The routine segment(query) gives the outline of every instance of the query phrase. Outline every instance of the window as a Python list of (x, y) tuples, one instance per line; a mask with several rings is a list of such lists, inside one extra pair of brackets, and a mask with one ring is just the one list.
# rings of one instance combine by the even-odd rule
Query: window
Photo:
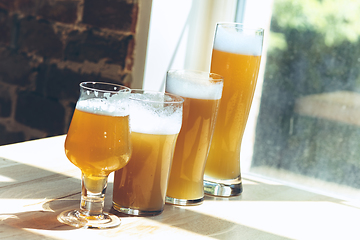
[(282, 0), (274, 0), (263, 81), (259, 111), (255, 131), (255, 139), (251, 164), (249, 171), (291, 182), (300, 186), (315, 189), (324, 193), (350, 198), (356, 198), (360, 193), (360, 178), (358, 173), (360, 169), (360, 149), (358, 145), (360, 141), (360, 94), (359, 90), (360, 76), (360, 31), (357, 25), (360, 19), (360, 1), (350, 1), (345, 4), (330, 0), (323, 1), (313, 0), (302, 1)]
[(241, 156), (242, 173), (255, 174), (278, 179), (298, 186), (319, 192), (349, 198), (356, 198), (360, 193), (360, 180), (357, 176), (360, 169), (360, 105), (360, 28), (356, 25), (360, 20), (360, 1), (349, 1), (345, 4), (334, 0), (308, 0), (304, 1), (282, 0), (209, 0), (205, 1), (195, 0), (172, 1), (164, 0), (152, 0), (152, 8), (147, 46), (144, 79), (138, 86), (146, 89), (163, 90), (165, 73), (169, 68), (209, 70), (213, 36), (216, 22), (236, 21), (264, 28), (265, 32), (262, 62), (256, 90), (242, 145)]
[(149, 90), (155, 90), (159, 91), (164, 89), (164, 80), (165, 74), (168, 69), (189, 69), (209, 71), (210, 58), (211, 54), (213, 37), (216, 22), (221, 21), (234, 21), (235, 17), (237, 1), (233, 0), (221, 1), (223, 0), (208, 0), (204, 1), (194, 0), (170, 1), (166, 0), (153, 0), (152, 5), (146, 57), (146, 63), (144, 75), (144, 79), (142, 87)]

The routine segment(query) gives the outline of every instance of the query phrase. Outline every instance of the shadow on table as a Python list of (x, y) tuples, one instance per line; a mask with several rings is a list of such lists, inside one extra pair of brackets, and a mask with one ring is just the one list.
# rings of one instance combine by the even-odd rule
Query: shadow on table
[[(20, 163), (7, 159), (0, 158), (0, 200), (3, 199), (60, 199), (66, 196), (81, 192), (81, 182), (79, 178), (75, 178), (39, 168)], [(243, 186), (244, 190), (240, 196), (227, 198), (218, 198), (210, 196), (205, 196), (205, 201), (315, 201), (321, 200), (321, 195), (279, 184), (269, 184), (244, 178)], [(333, 199), (329, 197), (323, 196), (324, 200), (341, 203), (341, 200)], [(107, 193), (107, 197), (112, 190), (112, 186), (110, 182)], [(76, 174), (80, 174), (79, 170), (75, 168)]]
[[(168, 226), (167, 229), (163, 229), (160, 231), (169, 231), (169, 233), (173, 232), (174, 227), (188, 232), (192, 232), (202, 236), (210, 237), (214, 239), (250, 239), (254, 237), (258, 239), (290, 239), (285, 237), (267, 232), (224, 219), (213, 216), (196, 211), (197, 206), (182, 207), (166, 204), (163, 213), (159, 215), (150, 217), (135, 217), (120, 213), (113, 209), (110, 212), (121, 218), (130, 218), (134, 219), (139, 218), (139, 221), (134, 221), (130, 224), (123, 224), (118, 230), (118, 232), (125, 231), (144, 234), (155, 234), (157, 230), (156, 226), (164, 224)], [(212, 198), (210, 197), (206, 197), (204, 204)], [(149, 224), (149, 220), (157, 222), (154, 226), (153, 222)], [(110, 189), (112, 189), (112, 185), (110, 183)], [(112, 195), (112, 191), (108, 195)], [(238, 211), (235, 208), (234, 211)], [(145, 218), (148, 221), (144, 221)]]
[[(224, 240), (235, 239), (265, 239), (269, 240), (274, 239), (279, 239), (284, 240), (288, 238), (281, 236), (268, 232), (223, 219), (193, 211), (191, 209), (180, 208), (175, 206), (167, 205), (166, 204), (165, 209), (163, 214), (155, 217), (151, 217), (150, 219), (157, 222), (181, 229), (186, 231), (195, 233), (203, 236), (210, 237), (214, 239)], [(166, 212), (168, 211), (171, 210), (171, 215)]]
[[(14, 204), (17, 204), (17, 200), (21, 200), (21, 204), (29, 204), (20, 206), (19, 210), (24, 212), (0, 214), (0, 237), (11, 232), (9, 231), (17, 230), (16, 235), (23, 236), (25, 229), (56, 230), (69, 230), (76, 229), (62, 224), (57, 221), (57, 217), (62, 211), (70, 209), (78, 209), (80, 200), (80, 180), (72, 177), (31, 166), (15, 162), (10, 160), (6, 160), (6, 166), (0, 166), (0, 176), (9, 181), (0, 181), (0, 201), (7, 201), (14, 200)], [(234, 239), (258, 236), (264, 239), (288, 239), (284, 237), (223, 219), (201, 213), (191, 208), (184, 208), (171, 205), (166, 205), (163, 213), (157, 216), (145, 218), (145, 220), (149, 220), (168, 225), (170, 229), (174, 227), (198, 234), (216, 239)], [(248, 180), (244, 185), (244, 191), (241, 196), (230, 198), (218, 198), (206, 196), (204, 204), (209, 201), (320, 201), (319, 195), (281, 185), (269, 184)], [(138, 222), (135, 217), (131, 224), (123, 224), (118, 228), (111, 231), (116, 235), (122, 231), (139, 232), (143, 233), (147, 231), (157, 231), (153, 226), (144, 226), (144, 218), (140, 218)], [(125, 220), (128, 216), (119, 213), (111, 209), (112, 189), (112, 183), (109, 183), (105, 200), (105, 211), (110, 211), (114, 213)], [(333, 199), (324, 196), (324, 200), (333, 202), (340, 201)], [(34, 210), (32, 205), (36, 205), (38, 210)], [(26, 234), (34, 234), (27, 231)], [(47, 202), (46, 199), (52, 199)], [(43, 237), (50, 239), (52, 237)]]
[[(3, 218), (2, 223), (8, 226), (18, 229), (30, 229), (51, 230), (72, 230), (76, 228), (61, 224), (57, 219), (57, 217), (62, 211), (54, 211), (47, 209), (43, 209), (45, 210), (32, 211), (10, 214), (3, 214), (5, 215), (0, 214), (0, 218)], [(68, 201), (60, 200), (56, 202), (63, 202), (62, 205), (66, 206), (66, 208), (70, 206), (74, 206), (74, 203), (78, 203), (76, 205), (78, 208), (79, 201), (73, 200)]]

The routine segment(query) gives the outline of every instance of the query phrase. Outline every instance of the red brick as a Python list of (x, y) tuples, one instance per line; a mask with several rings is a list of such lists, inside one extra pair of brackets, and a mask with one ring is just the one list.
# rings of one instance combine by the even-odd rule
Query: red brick
[(15, 120), (20, 123), (32, 128), (47, 132), (49, 135), (64, 134), (64, 107), (60, 103), (56, 101), (34, 93), (25, 91), (23, 92), (19, 92), (18, 95), (16, 108), (15, 115)]
[(48, 20), (51, 20), (66, 23), (74, 23), (77, 19), (77, 9), (79, 2), (77, 1), (51, 1), (47, 0), (49, 1), (44, 1), (40, 4), (38, 8), (37, 15), (42, 17)]
[(126, 61), (125, 70), (129, 72), (133, 70), (132, 69), (134, 62), (134, 53), (135, 43), (135, 39), (132, 39), (129, 43), (127, 51)]
[(21, 142), (25, 140), (25, 136), (23, 132), (16, 132), (8, 131), (4, 125), (0, 124), (0, 137), (1, 135), (0, 141), (0, 145), (10, 144), (18, 142)]
[(134, 31), (133, 26), (134, 18), (136, 22), (137, 17), (133, 18), (137, 11), (137, 1), (123, 0), (84, 0), (83, 23), (91, 25), (96, 27), (105, 28), (116, 30), (127, 31)]
[(11, 30), (11, 19), (7, 11), (0, 9), (0, 43), (2, 43), (8, 46), (9, 44), (10, 46)]
[(11, 109), (12, 103), (11, 99), (7, 97), (2, 97), (4, 96), (0, 97), (0, 116), (3, 117), (9, 117), (11, 113)]
[(37, 91), (42, 94), (49, 98), (56, 99), (66, 99), (71, 101), (76, 102), (79, 96), (79, 86), (80, 82), (87, 81), (97, 81), (99, 77), (98, 75), (82, 74), (71, 70), (66, 68), (62, 69), (58, 69), (55, 63), (49, 66), (44, 64), (39, 68), (39, 72), (37, 80)]
[(73, 71), (67, 68), (59, 69), (56, 64), (47, 65), (43, 63), (39, 68), (39, 72), (37, 76), (36, 85), (37, 93), (41, 94), (49, 98), (53, 99), (62, 100), (64, 99), (76, 102), (79, 96), (79, 83), (86, 81), (96, 81), (111, 82), (121, 84), (122, 80), (120, 74), (117, 80), (105, 78), (98, 74), (87, 74)]
[(62, 58), (62, 53), (63, 45), (60, 39), (61, 36), (58, 36), (54, 31), (51, 24), (47, 21), (43, 20), (37, 20), (32, 17), (27, 17), (20, 20), (19, 26), (20, 26), (18, 39), (17, 43), (20, 50), (26, 52), (33, 52), (37, 54), (46, 58)]
[(9, 91), (7, 87), (3, 86), (0, 85), (0, 117), (10, 117), (12, 108), (12, 99), (9, 93)]
[(26, 86), (26, 85), (30, 84), (30, 79), (32, 72), (33, 74), (34, 69), (31, 65), (31, 59), (24, 54), (20, 54), (14, 51), (9, 50), (5, 49), (0, 49), (0, 81), (8, 83), (14, 85)]
[(123, 69), (125, 65), (129, 43), (133, 38), (133, 36), (119, 35), (102, 35), (98, 32), (91, 30), (83, 32), (73, 31), (68, 35), (67, 44), (65, 48), (64, 53), (65, 59), (80, 62), (87, 60), (93, 62), (97, 62), (103, 59), (106, 59), (108, 63), (119, 64)]
[(12, 0), (11, 10), (17, 12), (17, 13), (21, 13), (25, 15), (35, 15), (36, 13), (37, 8), (38, 4), (38, 0)]
[(8, 10), (8, 11), (13, 9), (13, 1), (7, 0), (0, 0), (0, 9), (3, 9)]

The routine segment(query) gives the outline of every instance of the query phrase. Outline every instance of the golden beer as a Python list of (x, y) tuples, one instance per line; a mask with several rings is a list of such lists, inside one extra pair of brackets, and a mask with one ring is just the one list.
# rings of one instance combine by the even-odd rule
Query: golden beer
[(81, 170), (82, 174), (81, 180), (82, 186), (80, 206), (79, 210), (70, 210), (62, 212), (57, 218), (62, 223), (75, 227), (81, 227), (102, 229), (115, 227), (120, 224), (120, 220), (117, 216), (103, 212), (105, 193), (107, 186), (108, 174), (125, 166), (129, 160), (131, 153), (130, 131), (129, 120), (129, 108), (128, 99), (131, 89), (117, 84), (97, 82), (84, 82), (80, 84), (80, 93), (65, 142), (65, 154), (70, 161)]
[(129, 116), (111, 116), (95, 114), (76, 109), (70, 126), (65, 144), (65, 153), (69, 160), (75, 165), (82, 170), (83, 173), (88, 176), (107, 176), (112, 172), (121, 168), (126, 165), (130, 157), (130, 139)]
[(217, 193), (209, 191), (208, 194), (224, 196), (236, 195), (242, 192), (240, 166), (240, 155), (241, 143), (252, 101), (255, 89), (260, 66), (263, 32), (262, 30), (244, 30), (242, 24), (218, 24), (214, 42), (211, 64), (211, 72), (218, 73), (224, 77), (224, 84), (223, 93), (213, 137), (205, 169), (205, 180), (220, 182), (223, 180), (232, 182), (228, 185), (237, 185), (236, 190), (230, 189), (230, 193)]
[(114, 208), (126, 207), (135, 210), (139, 210), (151, 212), (159, 211), (159, 209), (163, 209), (168, 177), (171, 161), (168, 160), (172, 158), (177, 135), (177, 134), (166, 135), (164, 134), (151, 134), (132, 132), (131, 138), (133, 149), (131, 160), (125, 167), (115, 172), (113, 194)]
[(223, 86), (223, 79), (220, 75), (203, 72), (193, 71), (170, 70), (167, 76), (166, 87), (166, 91), (172, 93), (179, 95), (184, 98), (183, 117), (183, 124), (177, 140), (167, 191), (167, 195), (166, 202), (181, 205), (188, 205), (197, 204), (203, 201), (204, 192), (203, 187), (203, 181), (204, 169), (214, 128)]
[(115, 172), (113, 191), (113, 208), (118, 211), (131, 215), (146, 216), (160, 214), (163, 210), (165, 202), (165, 197), (170, 169), (177, 137), (181, 127), (182, 119), (183, 99), (172, 94), (140, 90), (132, 90), (130, 97), (130, 112), (131, 140), (133, 148), (132, 155), (129, 163), (122, 169)]

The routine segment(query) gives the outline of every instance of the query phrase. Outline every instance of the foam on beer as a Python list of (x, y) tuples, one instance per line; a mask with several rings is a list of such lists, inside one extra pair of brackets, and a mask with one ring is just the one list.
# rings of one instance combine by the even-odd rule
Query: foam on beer
[[(131, 131), (141, 133), (150, 134), (167, 135), (178, 134), (181, 128), (182, 122), (182, 108), (176, 108), (169, 106), (163, 107), (163, 99), (158, 98), (160, 95), (155, 99), (159, 102), (146, 101), (130, 100), (130, 123)], [(137, 99), (141, 98), (141, 94), (136, 94)], [(161, 97), (167, 97), (164, 96), (161, 93)], [(144, 96), (142, 97), (146, 98), (149, 96)], [(133, 97), (135, 95), (132, 93)]]
[(95, 114), (111, 116), (125, 116), (129, 115), (129, 111), (127, 106), (125, 106), (129, 104), (127, 99), (123, 99), (116, 102), (110, 101), (108, 99), (94, 98), (89, 98), (91, 99), (79, 100), (77, 103), (76, 108), (79, 110)]
[(218, 26), (216, 36), (214, 42), (214, 49), (225, 52), (229, 52), (231, 53), (247, 55), (260, 56), (262, 51), (262, 46), (263, 36), (259, 35), (255, 35), (254, 33), (248, 33), (245, 31), (237, 31), (233, 28), (229, 28), (225, 26)]
[(172, 71), (168, 73), (166, 81), (166, 91), (183, 97), (199, 99), (204, 99), (213, 100), (220, 99), (222, 95), (223, 82), (218, 80), (212, 81), (208, 73), (204, 72), (196, 72), (176, 71)]

